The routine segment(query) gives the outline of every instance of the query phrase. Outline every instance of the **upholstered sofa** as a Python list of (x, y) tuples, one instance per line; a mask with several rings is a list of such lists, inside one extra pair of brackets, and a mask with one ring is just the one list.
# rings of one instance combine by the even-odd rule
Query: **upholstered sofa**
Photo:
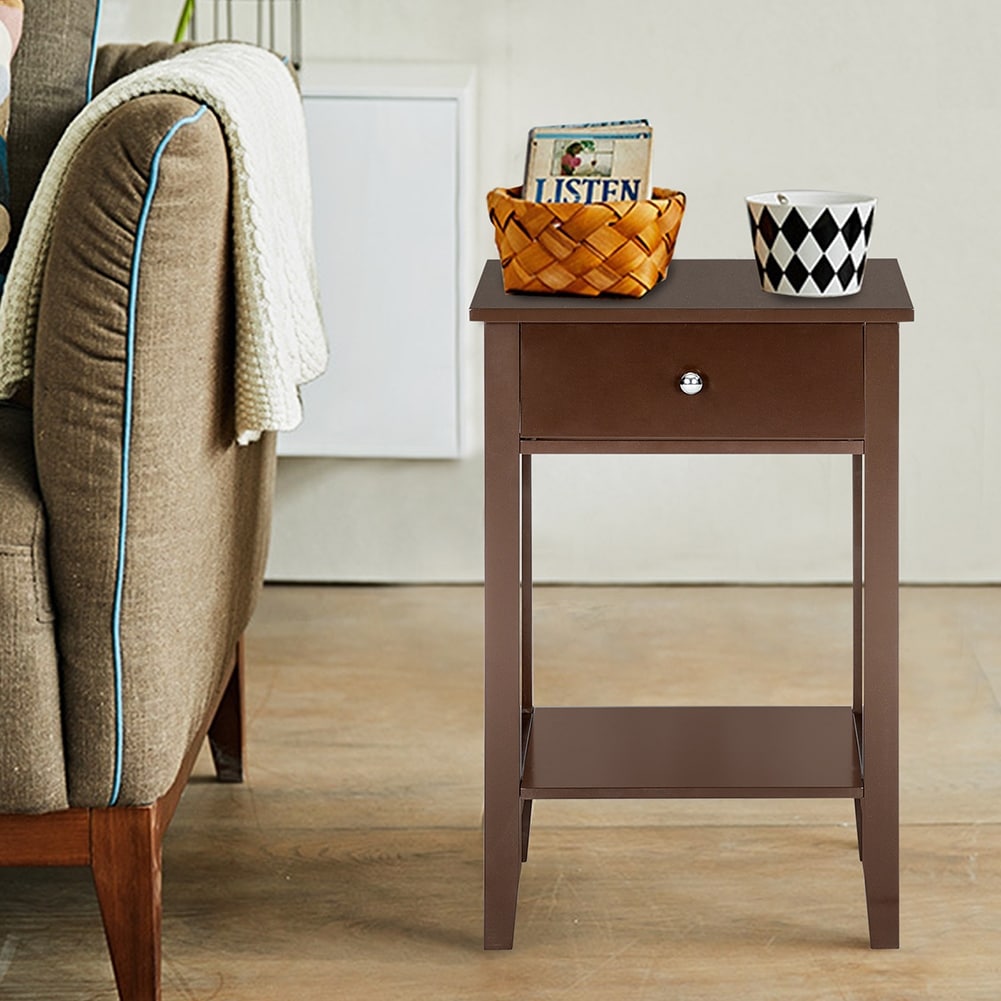
[[(126, 101), (109, 114), (80, 149), (62, 181), (39, 300), (32, 374), (0, 406), (0, 866), (88, 865), (92, 870), (121, 998), (148, 1000), (160, 997), (161, 841), (199, 750), (208, 734), (221, 780), (242, 779), (242, 638), (261, 586), (268, 537), (274, 466), (274, 433), (239, 446), (234, 440), (234, 294), (231, 204), (233, 169), (216, 114), (197, 114), (198, 101), (175, 94), (149, 94)], [(13, 62), (9, 147), (11, 228), (16, 242), (43, 168), (70, 120), (114, 79), (175, 51), (168, 46), (95, 48), (97, 0), (46, 0), (26, 3), (24, 31)]]

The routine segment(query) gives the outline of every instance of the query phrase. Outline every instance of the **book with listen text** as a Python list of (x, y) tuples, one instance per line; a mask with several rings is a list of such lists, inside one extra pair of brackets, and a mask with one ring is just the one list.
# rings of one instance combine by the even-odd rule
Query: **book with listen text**
[(652, 143), (652, 129), (645, 118), (625, 121), (537, 127), (529, 132), (523, 199), (539, 202), (578, 202), (583, 203), (642, 200), (649, 196)]

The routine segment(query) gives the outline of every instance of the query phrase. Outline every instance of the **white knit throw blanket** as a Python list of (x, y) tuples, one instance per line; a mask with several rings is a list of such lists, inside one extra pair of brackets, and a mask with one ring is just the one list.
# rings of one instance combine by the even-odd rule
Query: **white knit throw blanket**
[(323, 373), (328, 355), (320, 314), (312, 239), (310, 184), (302, 102), (290, 72), (276, 56), (262, 49), (241, 43), (219, 43), (195, 48), (127, 75), (97, 95), (71, 123), (52, 156), (33, 199), (14, 254), (0, 307), (0, 399), (9, 395), (31, 372), (42, 277), (51, 240), (52, 224), (65, 173), (84, 139), (109, 111), (133, 97), (156, 92), (182, 93), (209, 106), (222, 123), (232, 165), (232, 204), (237, 325), (235, 386), (237, 442), (245, 445), (267, 430), (291, 430), (302, 417), (298, 386)]

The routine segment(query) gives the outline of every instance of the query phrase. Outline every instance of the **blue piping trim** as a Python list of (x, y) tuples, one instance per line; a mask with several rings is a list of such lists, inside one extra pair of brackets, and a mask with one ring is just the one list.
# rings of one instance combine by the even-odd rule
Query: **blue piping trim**
[(93, 89), (98, 43), (99, 30), (102, 10), (101, 0), (97, 0), (91, 40), (91, 47), (86, 89), (86, 102), (89, 103), (93, 97)]
[(159, 178), (160, 163), (167, 145), (181, 127), (198, 121), (208, 109), (203, 103), (196, 112), (175, 122), (161, 139), (152, 157), (149, 179), (138, 222), (131, 264), (126, 333), (126, 360), (123, 411), (122, 450), (120, 473), (120, 502), (115, 583), (112, 616), (112, 643), (114, 678), (115, 726), (115, 762), (113, 784), (108, 806), (116, 805), (121, 791), (123, 767), (124, 733), (123, 688), (123, 662), (121, 626), (124, 586), (129, 496), (129, 479), (134, 389), (136, 316), (141, 255), (148, 219)]

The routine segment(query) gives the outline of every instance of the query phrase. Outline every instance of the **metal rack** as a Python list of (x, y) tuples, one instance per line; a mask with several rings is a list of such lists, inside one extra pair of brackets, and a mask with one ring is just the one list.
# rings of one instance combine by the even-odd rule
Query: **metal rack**
[(194, 0), (190, 4), (190, 17), (187, 24), (187, 37), (196, 41), (219, 40), (238, 40), (251, 42), (288, 55), (294, 66), (300, 69), (302, 61), (302, 0)]

